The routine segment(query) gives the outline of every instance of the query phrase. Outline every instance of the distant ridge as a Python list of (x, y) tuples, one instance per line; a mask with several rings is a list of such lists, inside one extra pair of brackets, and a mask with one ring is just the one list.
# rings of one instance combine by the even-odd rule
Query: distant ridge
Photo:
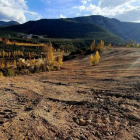
[[(122, 38), (115, 35), (106, 29), (96, 24), (87, 22), (83, 22), (77, 21), (73, 19), (40, 19), (42, 20), (33, 21), (29, 21), (23, 24), (7, 27), (3, 28), (0, 30), (0, 34), (4, 32), (6, 32), (9, 34), (10, 32), (21, 33), (29, 34), (44, 35), (48, 37), (49, 38), (66, 38), (73, 39), (80, 38), (84, 40), (87, 39), (92, 40), (97, 39), (95, 40), (99, 40), (103, 39), (105, 42), (109, 43), (111, 42), (115, 44), (121, 42), (125, 42)], [(85, 18), (84, 16), (83, 18)]]
[(104, 16), (96, 15), (91, 15), (93, 16), (88, 16), (72, 18), (69, 18), (66, 20), (79, 22), (82, 23), (86, 23), (95, 24), (100, 26), (106, 29), (116, 35), (128, 41), (131, 40), (135, 40), (140, 43), (140, 23), (126, 22), (122, 22), (114, 18), (102, 17)]
[(136, 40), (135, 41), (140, 43), (140, 23), (124, 22), (122, 22), (118, 20), (113, 18), (109, 18), (98, 15), (94, 15), (90, 16), (78, 17), (73, 18), (49, 19), (43, 19), (35, 21), (29, 21), (23, 24), (20, 24), (14, 21), (9, 22), (18, 26), (13, 26), (4, 28), (4, 30), (16, 32), (20, 32), (29, 34), (46, 35), (49, 37), (54, 38), (99, 38), (97, 39), (103, 38), (108, 40), (112, 38), (116, 37), (116, 40), (120, 39), (128, 41)]
[(7, 22), (3, 21), (0, 21), (0, 27), (3, 27), (15, 25), (19, 25), (20, 23), (16, 21), (11, 21)]

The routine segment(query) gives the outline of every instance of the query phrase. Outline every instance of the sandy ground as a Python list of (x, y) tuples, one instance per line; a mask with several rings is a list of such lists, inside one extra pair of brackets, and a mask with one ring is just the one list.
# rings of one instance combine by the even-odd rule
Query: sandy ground
[(43, 72), (45, 73), (34, 74), (5, 78), (0, 78), (0, 140), (74, 140), (140, 140), (140, 48), (122, 48), (117, 47), (106, 50), (101, 53), (101, 57), (99, 65), (95, 66), (90, 66), (89, 61), (90, 56), (80, 56), (76, 59), (65, 62), (61, 71)]

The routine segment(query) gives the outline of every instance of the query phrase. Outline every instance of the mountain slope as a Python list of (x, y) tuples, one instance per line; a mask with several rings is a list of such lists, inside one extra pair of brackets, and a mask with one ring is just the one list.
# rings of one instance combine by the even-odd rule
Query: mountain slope
[(83, 23), (87, 23), (94, 24), (98, 25), (104, 28), (118, 36), (126, 40), (137, 40), (135, 41), (140, 42), (140, 23), (124, 22), (122, 22), (116, 19), (112, 19), (105, 17), (97, 15), (93, 15), (93, 16), (80, 17), (74, 18), (70, 18), (66, 20), (73, 21)]
[(21, 25), (13, 26), (4, 28), (1, 30), (7, 31), (11, 31), (24, 33), (28, 34), (47, 35), (48, 38), (81, 38), (85, 39), (85, 38), (98, 39), (98, 40), (103, 39), (107, 42), (111, 42), (115, 43), (119, 42), (123, 42), (125, 41), (116, 36), (100, 26), (97, 25), (92, 23), (93, 24), (87, 23), (82, 23), (75, 21), (70, 21), (66, 19), (40, 19), (42, 20), (34, 21), (30, 21)]
[(14, 25), (18, 25), (20, 24), (16, 21), (11, 21), (7, 22), (3, 21), (0, 21), (0, 27), (10, 26)]

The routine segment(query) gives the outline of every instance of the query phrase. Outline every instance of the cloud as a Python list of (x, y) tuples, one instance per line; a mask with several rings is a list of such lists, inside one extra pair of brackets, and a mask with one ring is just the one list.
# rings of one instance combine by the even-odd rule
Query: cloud
[(60, 17), (61, 14), (66, 16), (67, 17), (74, 17), (78, 11), (78, 10), (72, 8), (76, 5), (77, 5), (81, 4), (81, 0), (76, 0), (78, 1), (72, 0), (50, 0), (50, 3), (46, 1), (49, 1), (47, 0), (40, 0), (45, 6), (45, 13), (44, 11), (43, 16), (50, 19), (50, 18), (53, 19), (51, 18), (56, 18)]
[[(140, 0), (119, 0), (115, 1), (109, 0), (101, 0), (96, 4), (95, 4), (90, 0), (81, 0), (81, 5), (74, 6), (73, 9), (79, 10), (78, 11), (78, 13), (84, 15), (101, 15), (106, 16), (112, 18), (116, 18), (122, 21), (136, 21), (134, 22), (140, 21), (140, 15), (139, 17), (140, 9)], [(76, 12), (77, 14), (77, 11)]]
[(87, 11), (87, 7), (84, 5), (80, 5), (82, 6), (75, 6), (72, 8), (80, 10), (80, 12), (85, 10), (86, 11)]
[(29, 11), (28, 8), (27, 4), (25, 0), (0, 0), (0, 20), (6, 21), (13, 20), (17, 21), (21, 23), (26, 22), (26, 15), (33, 16), (37, 17), (36, 18), (40, 16), (38, 13)]
[(65, 16), (61, 14), (60, 13), (60, 18), (66, 18), (66, 16)]
[(140, 13), (139, 15), (140, 11), (140, 8), (136, 8), (138, 9), (134, 9), (126, 12), (119, 15), (116, 15), (116, 18), (121, 20), (122, 22), (125, 18), (125, 21), (140, 22)]
[(42, 15), (38, 13), (29, 11), (27, 11), (25, 9), (24, 13), (27, 18), (28, 16), (31, 21), (31, 19), (38, 20), (42, 18)]
[(81, 0), (81, 3), (85, 5), (92, 0)]
[(78, 12), (77, 11), (76, 16), (80, 16), (82, 15)]
[(134, 0), (117, 0), (113, 1), (109, 0), (100, 0), (99, 5), (101, 8), (106, 7), (116, 7), (124, 4), (130, 2)]

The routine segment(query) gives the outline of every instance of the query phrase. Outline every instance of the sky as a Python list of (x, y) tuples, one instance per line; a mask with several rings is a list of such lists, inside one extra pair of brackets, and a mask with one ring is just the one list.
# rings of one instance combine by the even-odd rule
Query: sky
[(130, 22), (140, 22), (140, 0), (0, 0), (0, 21), (8, 21), (12, 20), (17, 21), (21, 23), (24, 23), (30, 20), (38, 20), (44, 18), (50, 19), (63, 18), (69, 18), (82, 16), (95, 15), (100, 15), (111, 18), (115, 18), (121, 21)]

